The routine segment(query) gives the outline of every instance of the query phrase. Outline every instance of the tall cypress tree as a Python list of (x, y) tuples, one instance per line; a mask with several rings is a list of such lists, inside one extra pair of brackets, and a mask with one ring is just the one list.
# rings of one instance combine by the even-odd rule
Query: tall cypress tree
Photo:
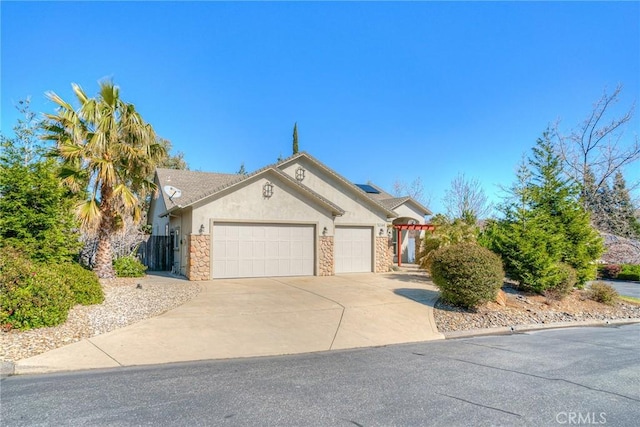
[(298, 139), (297, 122), (294, 123), (293, 134), (293, 150), (292, 150), (294, 155), (298, 153), (299, 149), (298, 143)]

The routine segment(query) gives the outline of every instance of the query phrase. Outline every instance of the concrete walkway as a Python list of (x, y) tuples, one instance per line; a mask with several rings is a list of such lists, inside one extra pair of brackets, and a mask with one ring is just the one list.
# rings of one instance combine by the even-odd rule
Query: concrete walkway
[(202, 282), (203, 290), (196, 298), (159, 316), (107, 333), (16, 362), (15, 374), (25, 374), (213, 359), (290, 354), (414, 342), (445, 338), (436, 329), (432, 308), (438, 297), (437, 289), (420, 273), (401, 272), (384, 274), (355, 274), (326, 277), (301, 277), (219, 280)]

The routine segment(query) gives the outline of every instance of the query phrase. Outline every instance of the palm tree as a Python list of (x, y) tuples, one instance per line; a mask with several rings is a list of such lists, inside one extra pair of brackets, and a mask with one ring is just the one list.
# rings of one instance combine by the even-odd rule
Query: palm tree
[(123, 225), (125, 215), (131, 215), (138, 222), (141, 214), (141, 202), (156, 186), (149, 178), (157, 164), (166, 156), (166, 151), (158, 141), (152, 127), (144, 121), (133, 105), (123, 102), (119, 95), (119, 88), (110, 81), (102, 81), (100, 85), (100, 93), (94, 98), (89, 98), (78, 84), (71, 84), (80, 106), (77, 110), (53, 92), (48, 92), (46, 96), (58, 106), (55, 114), (45, 114), (46, 119), (43, 125), (45, 132), (44, 138), (56, 142), (54, 152), (62, 161), (61, 179), (75, 192), (86, 192), (86, 198), (78, 205), (76, 213), (85, 231), (97, 232), (98, 242), (94, 270), (100, 278), (112, 278), (116, 276), (112, 266), (112, 252), (110, 236)]

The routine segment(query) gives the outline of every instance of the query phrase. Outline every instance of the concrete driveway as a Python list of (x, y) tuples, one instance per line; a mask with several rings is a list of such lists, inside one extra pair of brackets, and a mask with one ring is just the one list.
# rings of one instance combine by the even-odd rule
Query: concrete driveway
[[(203, 290), (196, 298), (159, 316), (33, 357), (16, 362), (15, 373), (29, 373), (153, 364), (199, 360), (302, 353), (442, 339), (435, 326), (432, 307), (438, 297), (437, 289), (421, 273), (390, 273), (386, 274), (355, 274), (325, 277), (300, 277), (216, 280), (202, 282)], [(179, 280), (160, 276), (148, 276), (145, 280)]]

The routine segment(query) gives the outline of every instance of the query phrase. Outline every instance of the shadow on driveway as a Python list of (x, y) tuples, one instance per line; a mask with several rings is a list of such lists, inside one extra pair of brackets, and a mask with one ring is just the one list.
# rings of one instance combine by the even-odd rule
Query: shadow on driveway
[(423, 283), (430, 282), (430, 278), (427, 275), (423, 274), (399, 273), (392, 273), (387, 275), (387, 277), (398, 281), (412, 283)]
[(401, 288), (397, 289), (394, 289), (394, 293), (401, 296), (416, 302), (432, 307), (434, 303), (439, 297), (439, 293), (438, 291), (422, 289), (410, 288)]

